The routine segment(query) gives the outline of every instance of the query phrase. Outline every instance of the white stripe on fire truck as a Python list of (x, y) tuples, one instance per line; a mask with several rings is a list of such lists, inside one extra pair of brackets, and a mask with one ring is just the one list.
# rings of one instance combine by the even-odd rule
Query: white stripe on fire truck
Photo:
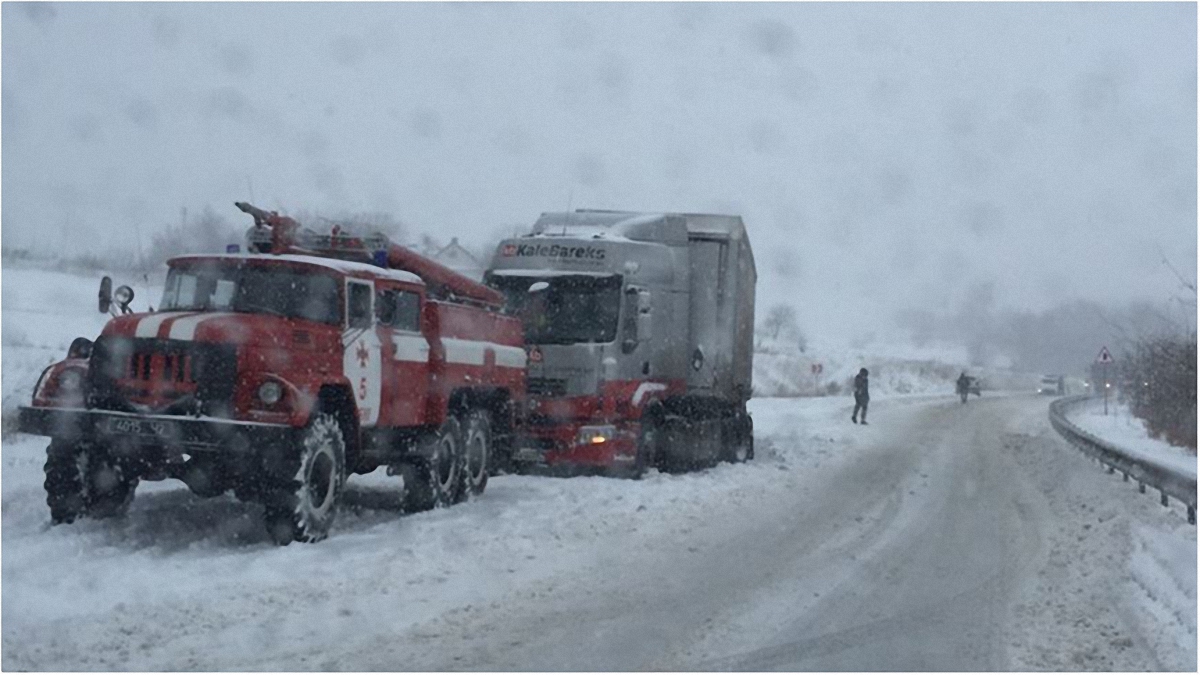
[(146, 316), (139, 321), (135, 329), (134, 337), (141, 338), (157, 338), (159, 328), (165, 321), (192, 314), (189, 312), (163, 312)]
[(210, 319), (232, 316), (230, 313), (216, 313), (208, 312), (178, 319), (170, 326), (169, 335), (169, 339), (190, 341), (194, 339), (196, 330), (199, 324)]
[(425, 337), (418, 334), (393, 334), (392, 341), (394, 348), (394, 360), (407, 362), (428, 363), (429, 345)]
[(523, 348), (500, 345), (493, 345), (496, 354), (495, 359), (495, 364), (502, 367), (523, 368), (527, 365), (527, 354)]
[(487, 349), (492, 349), (495, 354), (495, 362), (497, 366), (506, 367), (523, 368), (526, 363), (526, 354), (522, 348), (507, 346), (485, 341), (479, 341), (449, 338), (443, 338), (442, 342), (445, 349), (446, 361), (451, 363), (482, 366), (485, 362), (485, 354)]

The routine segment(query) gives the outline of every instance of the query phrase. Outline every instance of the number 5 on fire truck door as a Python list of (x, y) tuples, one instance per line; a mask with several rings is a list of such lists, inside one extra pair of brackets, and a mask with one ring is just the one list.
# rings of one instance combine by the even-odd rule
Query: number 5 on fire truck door
[(345, 375), (353, 386), (361, 425), (374, 426), (378, 421), (380, 401), (381, 375), (381, 344), (377, 333), (374, 329), (374, 314), (373, 307), (374, 291), (371, 283), (353, 279), (346, 279), (346, 329), (343, 334), (343, 366)]

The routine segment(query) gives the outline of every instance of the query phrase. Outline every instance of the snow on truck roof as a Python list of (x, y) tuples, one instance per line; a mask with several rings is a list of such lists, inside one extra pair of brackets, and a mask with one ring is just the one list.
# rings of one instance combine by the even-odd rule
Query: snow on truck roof
[(317, 256), (289, 254), (189, 254), (171, 258), (169, 262), (197, 259), (285, 261), (322, 267), (342, 274), (355, 275), (368, 275), (392, 280), (424, 285), (424, 281), (417, 275), (406, 271), (380, 267), (371, 264)]
[(670, 219), (683, 221), (689, 234), (704, 234), (744, 238), (744, 225), (740, 216), (732, 215), (664, 212), (650, 213), (582, 209), (571, 212), (547, 212), (542, 214), (534, 225), (533, 234), (553, 236), (557, 229), (574, 236), (588, 236), (596, 238), (611, 239), (631, 238), (640, 239), (645, 226)]

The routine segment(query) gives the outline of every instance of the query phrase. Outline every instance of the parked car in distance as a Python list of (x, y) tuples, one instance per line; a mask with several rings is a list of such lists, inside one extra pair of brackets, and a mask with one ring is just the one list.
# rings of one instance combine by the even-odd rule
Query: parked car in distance
[(1038, 394), (1063, 396), (1065, 392), (1065, 386), (1064, 377), (1060, 375), (1046, 375), (1041, 378), (1038, 389)]

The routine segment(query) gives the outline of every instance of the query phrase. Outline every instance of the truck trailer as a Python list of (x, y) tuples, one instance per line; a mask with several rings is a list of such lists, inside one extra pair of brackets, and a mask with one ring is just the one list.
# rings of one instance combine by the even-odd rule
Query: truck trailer
[(506, 458), (519, 470), (537, 465), (588, 468), (618, 475), (639, 476), (650, 466), (674, 472), (725, 461), (745, 461), (753, 457), (752, 421), (745, 405), (751, 394), (756, 269), (745, 227), (740, 216), (704, 214), (581, 210), (542, 214), (527, 235), (501, 241), (485, 275), (485, 283), (504, 293), (507, 310), (523, 319), (528, 360), (526, 416)]

